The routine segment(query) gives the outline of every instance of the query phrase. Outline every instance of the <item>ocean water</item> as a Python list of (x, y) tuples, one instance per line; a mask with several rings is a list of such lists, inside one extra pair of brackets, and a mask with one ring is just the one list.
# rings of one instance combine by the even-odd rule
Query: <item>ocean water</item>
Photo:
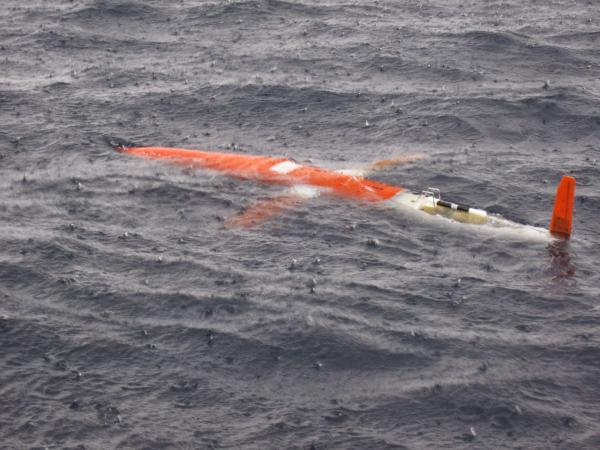
[[(600, 218), (600, 9), (595, 1), (433, 0), (216, 1), (2, 0), (0, 10), (0, 449), (600, 449), (600, 291), (598, 222)], [(574, 237), (570, 241), (536, 242), (423, 220), (387, 209), (321, 195), (250, 230), (230, 229), (223, 222), (258, 201), (280, 193), (282, 188), (240, 181), (202, 170), (188, 170), (113, 152), (111, 141), (282, 156), (331, 168), (351, 168), (394, 156), (423, 151), (429, 160), (376, 173), (373, 178), (417, 190), (436, 186), (447, 199), (480, 207), (520, 223), (547, 227), (556, 186), (563, 173), (577, 177)]]

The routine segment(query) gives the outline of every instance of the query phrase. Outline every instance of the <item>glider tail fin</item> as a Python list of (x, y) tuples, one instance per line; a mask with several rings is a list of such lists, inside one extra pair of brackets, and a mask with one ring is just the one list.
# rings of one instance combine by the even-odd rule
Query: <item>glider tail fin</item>
[(571, 235), (572, 227), (572, 222), (576, 181), (572, 176), (563, 176), (557, 190), (552, 217), (550, 224), (549, 231), (554, 234), (567, 238)]

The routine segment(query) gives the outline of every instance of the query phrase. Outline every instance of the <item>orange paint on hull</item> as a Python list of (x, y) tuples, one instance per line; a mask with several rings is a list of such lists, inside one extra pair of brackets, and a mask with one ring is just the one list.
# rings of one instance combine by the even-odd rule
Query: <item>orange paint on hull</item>
[(549, 229), (552, 233), (569, 237), (572, 231), (573, 212), (575, 196), (576, 180), (570, 176), (563, 176), (557, 190), (553, 212)]
[(340, 196), (370, 201), (387, 201), (405, 189), (360, 177), (348, 175), (311, 166), (300, 165), (286, 158), (275, 158), (263, 156), (200, 151), (177, 148), (157, 147), (120, 147), (119, 151), (152, 159), (167, 159), (179, 165), (198, 167), (215, 170), (231, 176), (254, 180), (263, 182), (289, 185), (298, 184), (303, 184), (325, 189)]

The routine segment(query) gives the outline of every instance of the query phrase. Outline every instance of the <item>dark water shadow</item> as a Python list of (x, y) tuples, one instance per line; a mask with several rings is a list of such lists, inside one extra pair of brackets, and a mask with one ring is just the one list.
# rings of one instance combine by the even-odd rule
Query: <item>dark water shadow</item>
[(546, 270), (546, 274), (551, 277), (552, 283), (566, 283), (573, 280), (576, 275), (576, 266), (574, 262), (574, 257), (569, 240), (563, 239), (559, 240), (555, 240), (547, 246), (549, 266)]

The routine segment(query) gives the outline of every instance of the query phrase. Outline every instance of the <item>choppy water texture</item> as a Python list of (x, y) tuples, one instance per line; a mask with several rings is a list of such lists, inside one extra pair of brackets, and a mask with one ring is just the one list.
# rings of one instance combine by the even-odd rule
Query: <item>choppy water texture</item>
[[(0, 16), (0, 448), (181, 449), (600, 449), (600, 284), (599, 267), (600, 9), (595, 1), (415, 1), (302, 0), (208, 1), (2, 0)], [(339, 169), (414, 151), (428, 153), (430, 161), (379, 173), (376, 179), (417, 189), (438, 186), (448, 199), (482, 207), (519, 222), (547, 226), (555, 186), (564, 172), (578, 179), (574, 239), (562, 245), (522, 242), (421, 221), (376, 207), (321, 196), (253, 230), (227, 230), (222, 220), (281, 189), (234, 180), (203, 171), (192, 171), (114, 153), (106, 141), (119, 139), (146, 144), (282, 155)]]

